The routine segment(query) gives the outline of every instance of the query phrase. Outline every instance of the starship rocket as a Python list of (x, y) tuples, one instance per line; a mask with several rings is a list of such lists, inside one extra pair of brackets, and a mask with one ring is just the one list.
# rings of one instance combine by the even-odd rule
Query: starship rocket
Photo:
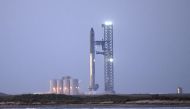
[(90, 78), (89, 91), (96, 91), (98, 87), (97, 83), (96, 85), (95, 82), (95, 34), (93, 28), (91, 28), (90, 33)]

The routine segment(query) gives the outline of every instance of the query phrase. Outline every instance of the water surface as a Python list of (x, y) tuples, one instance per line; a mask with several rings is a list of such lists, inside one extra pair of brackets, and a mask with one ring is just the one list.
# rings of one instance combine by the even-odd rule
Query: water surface
[(130, 107), (123, 108), (119, 108), (121, 107), (115, 108), (116, 107), (112, 108), (72, 108), (58, 107), (40, 107), (42, 108), (38, 107), (40, 108), (5, 108), (8, 109), (190, 109), (190, 107), (143, 107), (129, 108)]

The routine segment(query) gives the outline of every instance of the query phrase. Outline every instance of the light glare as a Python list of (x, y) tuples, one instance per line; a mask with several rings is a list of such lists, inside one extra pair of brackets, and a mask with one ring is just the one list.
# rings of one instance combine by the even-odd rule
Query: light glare
[(107, 21), (106, 20), (105, 25), (111, 25), (114, 24), (110, 21)]
[(113, 58), (110, 58), (109, 61), (112, 62), (113, 62)]

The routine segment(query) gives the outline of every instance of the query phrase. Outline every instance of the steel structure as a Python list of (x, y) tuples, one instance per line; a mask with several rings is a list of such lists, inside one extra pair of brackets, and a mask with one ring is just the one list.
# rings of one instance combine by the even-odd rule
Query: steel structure
[(110, 94), (111, 94), (115, 93), (114, 88), (114, 73), (113, 56), (113, 26), (112, 22), (105, 22), (102, 26), (104, 30), (104, 39), (103, 37), (102, 41), (96, 41), (96, 45), (101, 45), (102, 47), (102, 51), (97, 51), (96, 54), (100, 54), (104, 55), (104, 75), (105, 89), (105, 93)]
[(57, 80), (55, 79), (51, 80), (50, 81), (50, 93), (52, 93), (56, 94), (57, 92)]
[(99, 85), (95, 83), (95, 33), (93, 29), (94, 28), (91, 28), (90, 33), (90, 81), (89, 88), (90, 94), (91, 94), (95, 93), (93, 92), (97, 90), (99, 86), (97, 86)]
[(78, 79), (70, 79), (70, 95), (78, 95), (79, 93), (79, 84)]

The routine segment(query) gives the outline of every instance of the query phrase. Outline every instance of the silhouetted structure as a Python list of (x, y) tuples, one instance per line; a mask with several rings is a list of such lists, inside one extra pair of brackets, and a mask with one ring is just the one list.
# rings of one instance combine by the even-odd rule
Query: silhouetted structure
[(78, 79), (73, 79), (69, 76), (64, 76), (63, 78), (56, 80), (57, 79), (50, 80), (50, 93), (56, 94), (60, 94), (73, 95), (78, 95), (79, 93), (79, 84)]
[(90, 78), (89, 89), (89, 93), (92, 94), (98, 89), (98, 84), (95, 84), (95, 34), (93, 28), (91, 28), (90, 33)]
[(103, 37), (102, 41), (96, 41), (96, 45), (100, 45), (102, 47), (102, 51), (97, 51), (96, 54), (100, 54), (104, 55), (104, 75), (105, 89), (105, 93), (110, 94), (111, 94), (115, 93), (114, 88), (114, 74), (113, 57), (113, 26), (112, 22), (108, 21), (102, 24), (102, 26), (104, 30), (104, 39)]

